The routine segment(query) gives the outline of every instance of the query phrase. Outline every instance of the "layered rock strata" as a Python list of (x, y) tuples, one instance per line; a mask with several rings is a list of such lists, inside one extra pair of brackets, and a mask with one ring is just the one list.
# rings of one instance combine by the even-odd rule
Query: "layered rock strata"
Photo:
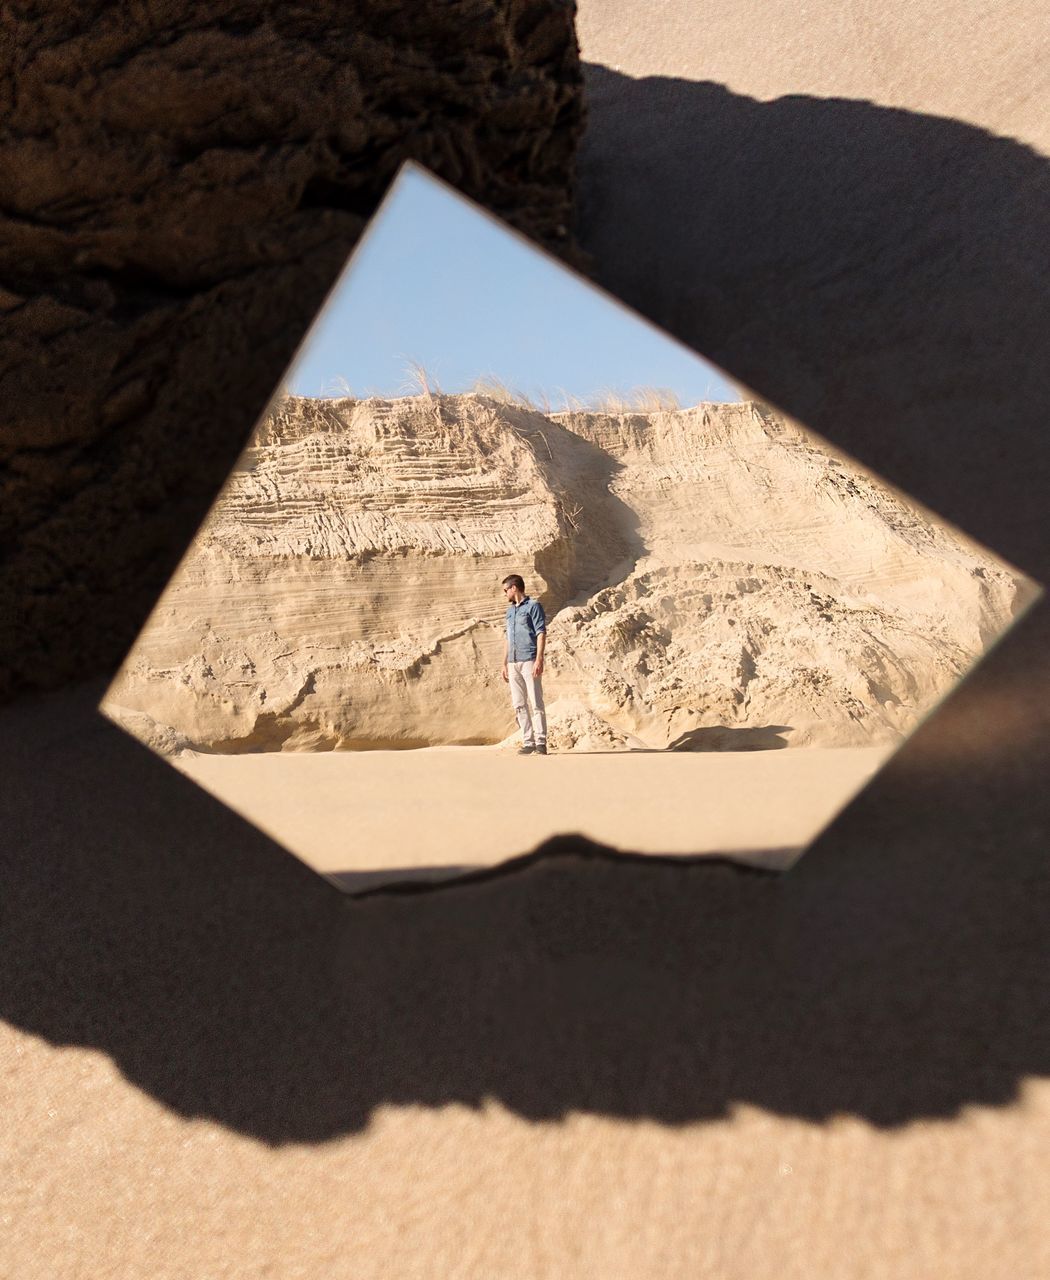
[(652, 414), (545, 414), (480, 396), (436, 396), (383, 401), (284, 399), (258, 430), (109, 695), (109, 712), (159, 750), (355, 749), (499, 742), (513, 725), (501, 676), (502, 576), (521, 571), (550, 616), (547, 676), (553, 742), (558, 749), (744, 749), (794, 745), (870, 745), (898, 740), (948, 691), (1029, 598), (1028, 583), (798, 428), (755, 404), (720, 404)]

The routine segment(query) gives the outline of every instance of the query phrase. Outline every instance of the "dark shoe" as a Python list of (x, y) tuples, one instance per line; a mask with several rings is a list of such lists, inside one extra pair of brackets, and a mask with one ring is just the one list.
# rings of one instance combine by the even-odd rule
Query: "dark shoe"
[(533, 754), (535, 749), (531, 744), (527, 746), (523, 746), (517, 750), (517, 755), (521, 756), (525, 756)]
[(545, 756), (548, 754), (547, 747), (545, 743), (537, 744), (535, 750), (536, 754)]

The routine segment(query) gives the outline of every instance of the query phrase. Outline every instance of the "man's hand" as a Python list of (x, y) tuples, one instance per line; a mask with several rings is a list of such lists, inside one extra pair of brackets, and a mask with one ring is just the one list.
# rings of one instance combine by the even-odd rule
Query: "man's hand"
[(538, 678), (542, 676), (544, 668), (544, 663), (542, 655), (537, 657), (533, 665), (532, 672), (534, 678)]
[(509, 682), (508, 666), (505, 661), (502, 667), (501, 675), (504, 682)]

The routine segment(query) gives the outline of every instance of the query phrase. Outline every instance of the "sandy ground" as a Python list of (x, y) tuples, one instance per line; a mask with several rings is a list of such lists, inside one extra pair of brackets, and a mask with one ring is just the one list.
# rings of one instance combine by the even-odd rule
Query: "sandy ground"
[(606, 753), (524, 758), (492, 748), (441, 748), (425, 750), (224, 756), (184, 753), (171, 763), (317, 870), (334, 876), (344, 889), (358, 891), (398, 879), (440, 880), (527, 853), (553, 837), (574, 833), (619, 850), (662, 855), (729, 854), (756, 865), (785, 868), (870, 778), (893, 748), (813, 749), (723, 753)]
[[(0, 1245), (0, 1258), (24, 1264), (31, 1240), (48, 1260), (39, 1270), (13, 1265), (8, 1275), (173, 1280), (191, 1276), (254, 1280), (261, 1275), (331, 1277), (335, 1280), (526, 1278), (616, 1280), (645, 1276), (750, 1280), (766, 1275), (884, 1280), (984, 1277), (1037, 1279), (1048, 1258), (1024, 1252), (1043, 1229), (1030, 1191), (1044, 1157), (1031, 1119), (1050, 1105), (1050, 1085), (1032, 1083), (1008, 1114), (977, 1107), (952, 1120), (920, 1123), (886, 1135), (849, 1116), (819, 1126), (743, 1106), (717, 1121), (674, 1126), (576, 1113), (539, 1127), (496, 1101), (432, 1110), (416, 1106), (384, 1107), (364, 1133), (319, 1148), (297, 1145), (275, 1150), (206, 1122), (175, 1116), (124, 1082), (105, 1055), (63, 1051), (16, 1032), (1, 1097), (33, 1121), (17, 1162), (0, 1157), (8, 1221), (32, 1222), (32, 1236)], [(997, 1257), (1001, 1267), (975, 1267), (971, 1248), (979, 1236), (985, 1263)], [(949, 1170), (955, 1196), (938, 1193)], [(68, 1092), (55, 1087), (63, 1077), (76, 1083)], [(15, 1066), (23, 1084), (10, 1089)]]
[[(979, 795), (996, 791), (1009, 813), (1018, 767), (988, 722), (1025, 737), (978, 681), (976, 724), (955, 720), (953, 753), (908, 747), (827, 837), (782, 878), (686, 865), (548, 860), (510, 876), (405, 898), (382, 894), (357, 902), (335, 891), (95, 712), (101, 688), (63, 694), (0, 712), (4, 875), (5, 1021), (0, 1049), (0, 1274), (96, 1280), (248, 1280), (264, 1274), (355, 1280), (390, 1277), (694, 1277), (862, 1280), (1035, 1280), (1050, 1271), (1046, 1166), (1050, 1088), (1039, 1046), (1045, 975), (1037, 948), (1046, 931), (1035, 867), (1045, 853), (1038, 808), (1027, 809), (1031, 838), (1001, 845), (1002, 818), (986, 812)], [(969, 832), (961, 857), (943, 835), (946, 814)], [(971, 783), (946, 788), (942, 769)]]
[[(826, 1280), (1036, 1280), (1050, 1274), (1050, 1044), (1047, 1037), (1048, 657), (1045, 605), (1018, 628), (795, 868), (782, 879), (661, 865), (542, 864), (508, 878), (404, 899), (347, 900), (93, 713), (101, 688), (5, 710), (0, 717), (4, 952), (0, 1054), (0, 1273), (30, 1280), (189, 1280), (550, 1277)], [(822, 259), (757, 253), (742, 217), (725, 252), (758, 280), (784, 279), (799, 307), (739, 330), (736, 352), (751, 373), (775, 374), (784, 404), (1044, 582), (1048, 579), (1044, 362), (1026, 355), (1048, 332), (1023, 299), (1046, 259), (1010, 232), (1017, 264), (979, 296), (995, 306), (992, 330), (959, 328), (948, 296), (915, 286), (921, 232), (889, 151), (870, 160), (888, 196), (878, 208), (903, 247), (885, 270), (901, 287), (890, 296), (869, 256), (855, 262), (880, 338), (873, 344), (855, 307), (824, 290), (820, 324), (802, 313)], [(658, 3), (645, 16), (623, 0), (581, 0), (584, 55), (639, 76), (654, 66), (687, 80), (726, 82), (735, 94), (836, 96), (945, 115), (989, 130), (995, 156), (1024, 143), (1029, 186), (993, 188), (1039, 232), (1049, 138), (1043, 5), (948, 0), (921, 11), (901, 0), (840, 6)], [(968, 194), (942, 251), (955, 272), (1000, 240), (979, 138), (970, 138), (935, 175), (965, 174)], [(650, 276), (652, 310), (680, 283), (702, 295), (706, 265), (663, 246), (663, 273)], [(821, 412), (853, 382), (872, 409), (867, 417)], [(652, 234), (642, 215), (620, 225), (624, 261)], [(962, 337), (941, 333), (935, 313), (947, 313)], [(863, 157), (871, 137), (859, 129), (850, 150)], [(928, 130), (894, 153), (923, 152)], [(815, 176), (792, 161), (792, 185)]]
[(679, 0), (654, 0), (647, 8), (647, 22), (637, 22), (633, 0), (580, 0), (577, 25), (583, 58), (635, 77), (660, 75), (725, 85), (730, 91), (766, 101), (790, 95), (854, 99), (957, 119), (1050, 151), (1050, 123), (1045, 107), (1050, 83), (1046, 55), (1046, 19), (1029, 0), (1006, 0), (993, 8), (968, 0), (941, 0), (920, 9), (876, 0), (853, 0), (849, 5), (800, 8), (789, 0), (764, 0), (759, 7), (743, 0), (698, 5)]

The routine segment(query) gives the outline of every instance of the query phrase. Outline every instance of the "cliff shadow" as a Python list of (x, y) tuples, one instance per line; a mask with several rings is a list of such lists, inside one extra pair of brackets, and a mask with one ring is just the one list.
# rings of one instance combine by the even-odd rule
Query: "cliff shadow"
[(569, 536), (536, 556), (536, 566), (549, 585), (544, 597), (549, 614), (570, 605), (582, 604), (595, 592), (624, 580), (647, 549), (641, 536), (639, 515), (612, 491), (615, 478), (623, 469), (622, 464), (610, 453), (546, 415), (531, 412), (515, 414), (517, 433), (528, 441), (560, 504), (560, 519)]
[(792, 726), (782, 725), (735, 727), (714, 726), (702, 727), (685, 732), (668, 744), (666, 750), (679, 752), (762, 751), (788, 748), (789, 743), (782, 735), (791, 731)]
[[(180, 1115), (207, 1117), (271, 1143), (321, 1140), (363, 1128), (380, 1105), (500, 1104), (539, 1122), (581, 1110), (679, 1125), (725, 1115), (742, 1103), (817, 1122), (846, 1113), (883, 1126), (1015, 1101), (1026, 1077), (1050, 1074), (1050, 1019), (1046, 1019), (1050, 720), (1050, 610), (1038, 605), (787, 876), (713, 863), (682, 865), (602, 859), (580, 840), (518, 870), (464, 886), (349, 900), (94, 713), (100, 687), (21, 704), (4, 711), (0, 1013), (54, 1044), (85, 1045), (111, 1055), (128, 1080)], [(592, 70), (591, 130), (584, 155), (585, 239), (600, 277), (789, 410), (1045, 581), (1048, 576), (1045, 404), (1050, 400), (1045, 244), (1050, 241), (1047, 164), (1028, 149), (965, 125), (859, 103), (805, 99), (760, 105), (712, 85), (618, 79)], [(600, 228), (593, 222), (603, 183), (613, 189)]]
[(762, 103), (715, 83), (656, 77), (634, 80), (600, 65), (585, 66), (590, 119), (580, 153), (579, 231), (594, 279), (773, 403), (1045, 583), (1047, 549), (1036, 496), (1050, 488), (1050, 461), (1040, 439), (1050, 391), (1050, 363), (1044, 357), (1050, 314), (1050, 265), (1045, 250), (1050, 207), (1050, 163), (1031, 148), (965, 123), (859, 101), (793, 95)]

